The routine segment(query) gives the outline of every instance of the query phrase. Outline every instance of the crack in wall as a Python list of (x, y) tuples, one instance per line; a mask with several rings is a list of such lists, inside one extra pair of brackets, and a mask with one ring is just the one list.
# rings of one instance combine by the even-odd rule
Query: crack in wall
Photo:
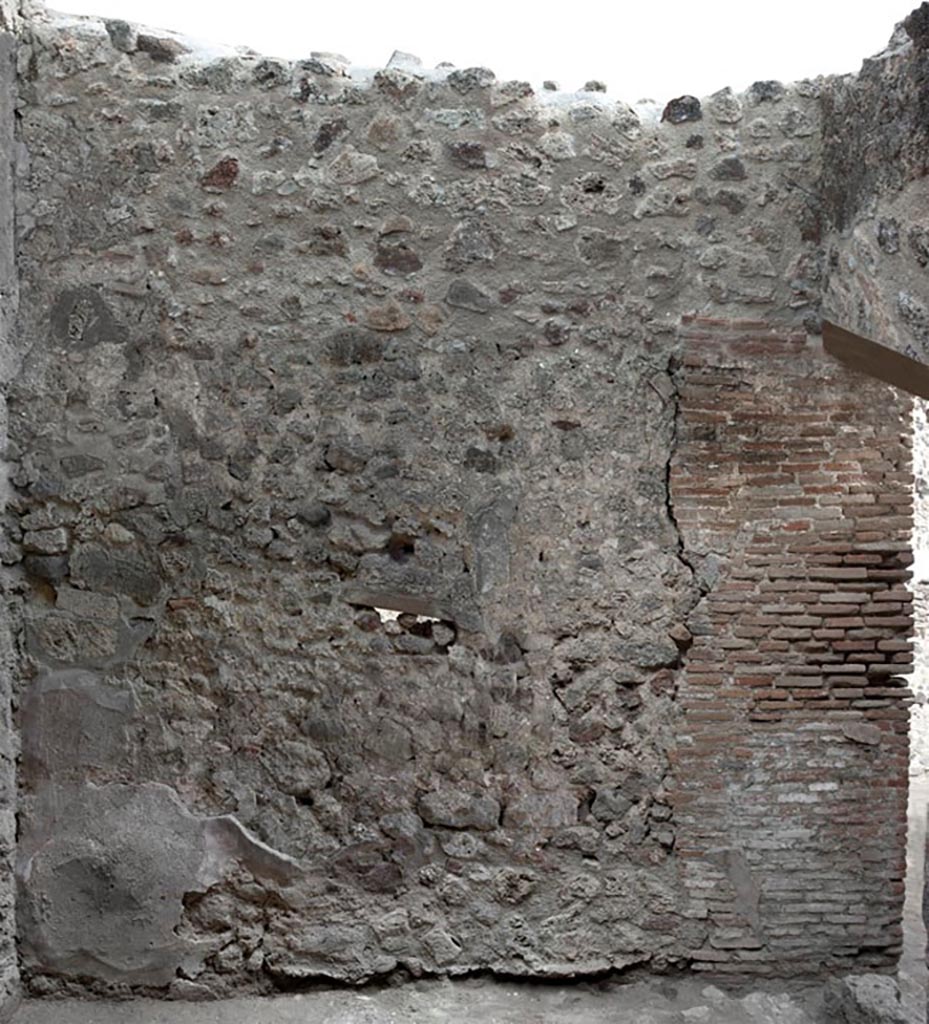
[(698, 590), (698, 594), (685, 614), (684, 623), (710, 590), (709, 585), (701, 578), (696, 566), (688, 554), (683, 533), (675, 512), (673, 493), (673, 471), (674, 461), (678, 450), (682, 409), (680, 390), (680, 364), (678, 356), (672, 352), (668, 362), (666, 372), (671, 385), (671, 395), (669, 400), (672, 404), (671, 429), (664, 475), (665, 485), (665, 507), (668, 520), (675, 533), (675, 550), (677, 558), (689, 572), (693, 583)]

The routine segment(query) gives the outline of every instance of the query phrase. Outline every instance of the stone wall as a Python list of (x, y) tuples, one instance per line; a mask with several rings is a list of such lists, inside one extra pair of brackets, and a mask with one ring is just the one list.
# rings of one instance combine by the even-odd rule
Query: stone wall
[(929, 357), (929, 307), (926, 290), (929, 267), (929, 229), (925, 205), (925, 176), (929, 167), (929, 133), (925, 114), (929, 107), (929, 6), (925, 3), (898, 28), (885, 52), (864, 63), (860, 75), (831, 79), (823, 92), (823, 170), (816, 196), (822, 211), (825, 250), (823, 307), (826, 317), (923, 361)]
[[(16, 789), (15, 766), (17, 745), (12, 719), (12, 692), (16, 673), (13, 624), (17, 618), (13, 601), (14, 582), (4, 567), (10, 563), (9, 541), (3, 540), (0, 544), (0, 1016), (16, 994), (18, 987), (18, 971), (16, 954), (13, 868), (16, 832)], [(13, 327), (17, 303), (17, 283), (14, 258), (13, 197), (15, 62), (14, 12), (8, 4), (0, 2), (0, 518), (5, 512), (10, 490), (7, 454), (7, 418), (6, 389), (16, 369), (16, 344)]]
[[(796, 558), (814, 585), (835, 566), (853, 573), (858, 595), (905, 577), (906, 402), (821, 360), (805, 333), (816, 329), (827, 258), (821, 189), (824, 98), (835, 82), (758, 83), (745, 94), (674, 100), (659, 119), (592, 93), (543, 99), (482, 69), (426, 71), (404, 60), (361, 82), (331, 54), (290, 63), (244, 54), (194, 55), (175, 37), (34, 12), (21, 37), (19, 139), (28, 155), (18, 193), (21, 369), (10, 391), (16, 545), (27, 592), (17, 707), (22, 740), (18, 877), (22, 960), (34, 993), (133, 987), (184, 996), (291, 987), (325, 978), (356, 982), (395, 972), (583, 976), (641, 965), (653, 970), (712, 965), (777, 973), (890, 964), (898, 935), (902, 687), (854, 695), (821, 664), (874, 662), (844, 653), (906, 633), (904, 596), (895, 620), (832, 627), (891, 632), (812, 647), (809, 636), (765, 636), (768, 677), (790, 662), (790, 677), (758, 699), (737, 677), (725, 721), (747, 731), (745, 757), (710, 762), (732, 784), (693, 801), (716, 720), (694, 666), (714, 650), (735, 652), (721, 670), (742, 673), (750, 617), (770, 602), (760, 582), (749, 606), (726, 609), (731, 570), (774, 581), (756, 532), (845, 546)], [(714, 399), (729, 407), (731, 458), (757, 400), (768, 419), (821, 394), (829, 417), (802, 421), (826, 478), (813, 512), (762, 528), (754, 501), (739, 506), (724, 552), (706, 545), (683, 477), (717, 463), (700, 445), (719, 420), (690, 400), (702, 374), (689, 327), (680, 368), (680, 318), (691, 311), (769, 324), (723, 368)], [(895, 517), (872, 541), (901, 541), (898, 553), (862, 547), (860, 509), (879, 486), (892, 491)], [(773, 908), (775, 879), (828, 894), (810, 923)], [(883, 848), (840, 893), (852, 843), (887, 827)], [(836, 469), (851, 442), (885, 445), (887, 454)], [(867, 767), (887, 786), (887, 801), (867, 803), (855, 783)], [(769, 764), (776, 743), (796, 751), (797, 773)], [(865, 395), (881, 399), (858, 423), (851, 414)], [(769, 493), (747, 470), (742, 497)], [(803, 467), (778, 468), (804, 490)], [(779, 789), (757, 793), (765, 772)]]

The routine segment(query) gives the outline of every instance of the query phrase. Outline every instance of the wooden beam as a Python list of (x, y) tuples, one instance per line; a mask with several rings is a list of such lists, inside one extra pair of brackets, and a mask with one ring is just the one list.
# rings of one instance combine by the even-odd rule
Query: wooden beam
[(929, 399), (929, 366), (873, 341), (824, 320), (822, 334), (825, 351), (849, 367), (921, 398)]

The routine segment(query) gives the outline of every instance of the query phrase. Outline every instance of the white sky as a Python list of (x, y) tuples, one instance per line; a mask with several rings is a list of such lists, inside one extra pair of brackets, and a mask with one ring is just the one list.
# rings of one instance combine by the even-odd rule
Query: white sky
[(895, 24), (919, 3), (915, 0), (668, 0), (662, 2), (583, 0), (576, 3), (527, 3), (516, 0), (329, 0), (248, 0), (49, 0), (50, 6), (62, 11), (119, 18), (174, 30), (212, 42), (249, 46), (267, 55), (296, 58), (315, 50), (342, 53), (357, 65), (383, 67), (395, 48), (418, 55), (428, 67), (447, 60), (459, 67), (482, 65), (491, 68), (499, 79), (527, 79), (538, 88), (544, 79), (555, 79), (563, 89), (574, 91), (593, 78), (607, 82), (610, 94), (631, 102), (646, 97), (662, 102), (679, 94), (706, 95), (728, 84), (739, 91), (760, 78), (790, 81), (823, 73), (857, 71), (863, 58), (883, 50)]

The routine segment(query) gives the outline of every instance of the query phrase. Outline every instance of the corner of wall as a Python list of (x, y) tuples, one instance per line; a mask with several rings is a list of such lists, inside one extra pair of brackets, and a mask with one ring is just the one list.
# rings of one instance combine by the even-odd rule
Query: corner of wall
[[(19, 27), (19, 16), (13, 0), (0, 0), (0, 515), (4, 511), (8, 494), (6, 455), (7, 433), (7, 386), (14, 372), (15, 360), (14, 326), (17, 308), (18, 286), (15, 262), (13, 180), (15, 76), (16, 38), (12, 31)], [(16, 826), (16, 740), (13, 728), (11, 703), (14, 675), (15, 655), (13, 631), (7, 609), (12, 596), (4, 570), (0, 568), (0, 1020), (16, 1000), (19, 992), (19, 981), (15, 934), (15, 915), (13, 873)]]

